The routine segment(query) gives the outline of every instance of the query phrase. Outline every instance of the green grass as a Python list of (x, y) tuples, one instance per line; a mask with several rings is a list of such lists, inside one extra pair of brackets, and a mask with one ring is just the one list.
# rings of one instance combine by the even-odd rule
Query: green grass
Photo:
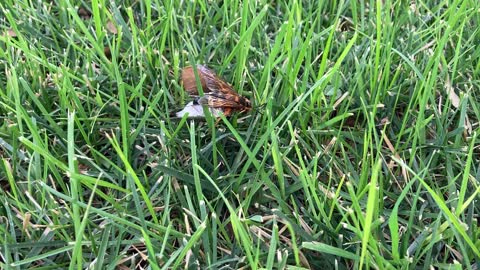
[[(412, 1), (150, 1), (43, 1), (5, 0), (0, 3), (0, 260), (1, 269), (148, 269), (479, 269), (480, 260), (479, 196), (480, 184), (479, 118), (480, 114), (480, 2), (476, 0)], [(254, 104), (251, 113), (205, 120), (173, 119), (168, 116), (190, 100), (179, 84), (180, 68), (197, 63), (205, 64), (216, 71)], [(88, 18), (78, 15), (79, 6), (93, 14)]]

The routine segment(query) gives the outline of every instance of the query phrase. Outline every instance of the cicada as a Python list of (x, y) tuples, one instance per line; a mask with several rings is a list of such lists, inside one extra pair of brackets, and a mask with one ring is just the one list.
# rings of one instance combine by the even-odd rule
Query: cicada
[(206, 105), (210, 112), (215, 117), (219, 117), (222, 112), (226, 116), (229, 116), (235, 112), (246, 112), (252, 109), (251, 103), (248, 99), (238, 94), (231, 85), (227, 83), (216, 75), (214, 71), (203, 65), (197, 65), (196, 68), (201, 87), (202, 87), (204, 95), (200, 97), (197, 87), (197, 81), (195, 76), (194, 69), (192, 66), (185, 67), (182, 71), (181, 78), (181, 83), (188, 94), (194, 97), (194, 100), (188, 103), (183, 110), (176, 113), (176, 117), (183, 117), (187, 112), (190, 117), (204, 117), (203, 106), (201, 105)]

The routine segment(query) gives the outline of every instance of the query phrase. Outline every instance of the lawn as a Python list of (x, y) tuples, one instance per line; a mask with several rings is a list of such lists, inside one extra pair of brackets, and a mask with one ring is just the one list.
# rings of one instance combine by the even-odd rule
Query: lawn
[[(480, 269), (480, 140), (478, 136), (480, 110), (480, 0), (407, 1), (374, 0), (366, 1), (210, 1), (204, 0), (50, 1), (2, 0), (0, 7), (0, 269), (390, 269)], [(216, 117), (206, 112), (204, 120), (174, 116), (193, 99), (180, 84), (182, 68), (199, 64), (207, 65), (253, 105), (251, 111)]]

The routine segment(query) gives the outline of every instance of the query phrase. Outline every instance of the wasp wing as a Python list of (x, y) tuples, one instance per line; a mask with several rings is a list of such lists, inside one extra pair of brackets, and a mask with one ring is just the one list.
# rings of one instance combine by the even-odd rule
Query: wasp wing
[(244, 110), (249, 110), (251, 107), (250, 102), (244, 98), (235, 94), (228, 94), (217, 92), (211, 92), (204, 95), (204, 96), (199, 98), (198, 101), (199, 104), (204, 104), (211, 108), (231, 108), (237, 111)]
[[(192, 66), (188, 66), (190, 67), (185, 67), (182, 71), (181, 77), (181, 81), (185, 91), (191, 95), (198, 95), (197, 83), (197, 79), (196, 79), (194, 70)], [(203, 92), (209, 92), (206, 82), (206, 76), (200, 67), (203, 67), (199, 65), (197, 67), (197, 71), (198, 77), (200, 80), (200, 85), (202, 86)]]
[[(216, 73), (207, 67), (202, 65), (197, 65), (196, 67), (198, 76), (200, 80), (200, 84), (202, 87), (204, 93), (213, 92), (219, 92), (233, 94), (238, 95), (234, 90), (232, 86), (227, 83), (217, 76)], [(184, 88), (189, 94), (194, 95), (198, 95), (197, 83), (193, 66), (188, 66), (182, 70), (182, 83)]]

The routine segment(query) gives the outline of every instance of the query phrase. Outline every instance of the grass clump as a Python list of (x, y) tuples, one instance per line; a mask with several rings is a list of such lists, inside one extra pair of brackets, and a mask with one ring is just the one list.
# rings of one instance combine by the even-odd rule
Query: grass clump
[[(49, 268), (136, 269), (204, 268), (219, 269), (351, 269), (419, 269), (436, 268), (477, 269), (480, 255), (478, 198), (480, 172), (478, 147), (480, 67), (479, 2), (473, 0), (451, 1), (150, 1), (5, 1), (0, 4), (0, 185), (1, 218), (0, 263), (1, 269)], [(182, 67), (198, 63), (210, 66), (253, 103), (252, 113), (199, 121), (169, 117), (190, 100), (177, 81)]]

